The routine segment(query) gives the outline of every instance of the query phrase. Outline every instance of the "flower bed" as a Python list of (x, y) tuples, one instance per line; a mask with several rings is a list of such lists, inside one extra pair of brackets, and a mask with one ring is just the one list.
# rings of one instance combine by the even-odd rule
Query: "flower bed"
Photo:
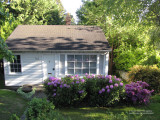
[(49, 100), (53, 102), (55, 106), (73, 106), (78, 103), (83, 102), (91, 106), (105, 106), (112, 105), (118, 102), (123, 95), (124, 97), (124, 86), (122, 81), (118, 78), (115, 77), (117, 76), (106, 75), (108, 76), (98, 75), (91, 75), (85, 74), (87, 75), (83, 78), (81, 78), (77, 75), (73, 76), (67, 76), (63, 78), (59, 79), (60, 78), (51, 77), (46, 80), (44, 84), (45, 88), (45, 91)]

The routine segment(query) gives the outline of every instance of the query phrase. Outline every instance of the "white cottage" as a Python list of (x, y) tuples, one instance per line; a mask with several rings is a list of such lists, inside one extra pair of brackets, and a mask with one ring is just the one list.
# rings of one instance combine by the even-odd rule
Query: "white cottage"
[(103, 74), (107, 75), (108, 73), (109, 52), (111, 50), (103, 32), (99, 27), (95, 26), (88, 26), (66, 25), (19, 25), (13, 32), (6, 41), (9, 49), (12, 50), (16, 58), (13, 63), (4, 60), (5, 86), (20, 86), (24, 84), (41, 84), (48, 76), (62, 77), (66, 75), (72, 75), (77, 74), (82, 76), (86, 73), (93, 74)]

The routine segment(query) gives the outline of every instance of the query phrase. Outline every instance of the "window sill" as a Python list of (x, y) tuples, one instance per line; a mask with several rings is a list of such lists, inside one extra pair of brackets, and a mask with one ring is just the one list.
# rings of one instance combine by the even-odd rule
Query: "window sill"
[(22, 75), (22, 71), (21, 73), (10, 73), (7, 75), (11, 75), (18, 76)]

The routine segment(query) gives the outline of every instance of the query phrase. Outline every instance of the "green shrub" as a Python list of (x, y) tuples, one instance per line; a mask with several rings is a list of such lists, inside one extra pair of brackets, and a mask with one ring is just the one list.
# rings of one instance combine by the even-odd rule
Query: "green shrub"
[(48, 113), (54, 109), (54, 105), (46, 100), (47, 99), (43, 99), (33, 98), (29, 103), (28, 108), (26, 114), (27, 120), (40, 119), (41, 117), (45, 117), (47, 113)]
[(123, 94), (125, 93), (124, 86), (120, 79), (115, 76), (108, 75), (106, 76), (99, 75), (97, 76), (90, 75), (86, 75), (86, 90), (87, 94), (85, 98), (85, 103), (86, 101), (88, 105), (93, 106), (109, 106), (114, 105), (119, 102), (122, 97), (123, 99), (125, 95)]
[(20, 120), (20, 119), (16, 114), (12, 114), (9, 120)]
[(22, 91), (22, 87), (20, 87), (17, 89), (17, 93), (21, 95), (25, 98), (27, 99), (31, 99), (32, 95), (36, 94), (35, 93), (35, 88), (32, 89), (34, 90), (30, 91), (32, 92), (26, 93)]
[(160, 69), (158, 67), (154, 66), (147, 66), (135, 65), (137, 66), (133, 66), (130, 70), (128, 74), (129, 78), (129, 81), (134, 82), (138, 81), (142, 81), (148, 83), (149, 85), (148, 89), (151, 90), (153, 89), (155, 91), (152, 93), (159, 93), (160, 91)]
[(72, 106), (78, 104), (84, 98), (86, 93), (85, 94), (84, 84), (85, 80), (81, 78), (77, 75), (73, 76), (67, 76), (61, 79), (56, 78), (52, 77), (51, 77), (45, 81), (44, 85), (45, 89), (45, 92), (49, 100), (53, 102), (53, 104), (57, 107), (63, 107)]

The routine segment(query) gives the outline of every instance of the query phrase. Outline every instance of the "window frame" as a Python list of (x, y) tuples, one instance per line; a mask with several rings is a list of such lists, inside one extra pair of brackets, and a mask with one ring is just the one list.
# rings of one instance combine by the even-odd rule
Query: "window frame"
[[(84, 54), (80, 53), (74, 53), (76, 54), (70, 53), (68, 53), (70, 54), (65, 54), (65, 75), (76, 75), (76, 74), (68, 74), (68, 62), (67, 58), (68, 60), (68, 55), (74, 55), (74, 59), (75, 57), (75, 55), (82, 55), (82, 61), (81, 61), (83, 65), (83, 62), (83, 56), (86, 55), (90, 55), (88, 56), (95, 55), (96, 55), (96, 61), (88, 61), (89, 63), (89, 68), (88, 66), (89, 72), (88, 74), (90, 74), (90, 63), (95, 62), (96, 62), (96, 67), (93, 68), (96, 69), (96, 73), (94, 74), (99, 74), (99, 54), (95, 53), (82, 53)], [(86, 74), (83, 74), (83, 71), (80, 72), (82, 73), (77, 75), (81, 76), (84, 76)], [(75, 64), (75, 60), (74, 63), (74, 73), (75, 73), (75, 68), (76, 70)], [(82, 64), (81, 71), (83, 68), (83, 66)]]
[(11, 65), (10, 67), (11, 63), (12, 62), (8, 62), (8, 67), (9, 75), (22, 75), (22, 55), (20, 54), (14, 54), (15, 56), (20, 55), (20, 62), (21, 68), (21, 72), (11, 72)]

